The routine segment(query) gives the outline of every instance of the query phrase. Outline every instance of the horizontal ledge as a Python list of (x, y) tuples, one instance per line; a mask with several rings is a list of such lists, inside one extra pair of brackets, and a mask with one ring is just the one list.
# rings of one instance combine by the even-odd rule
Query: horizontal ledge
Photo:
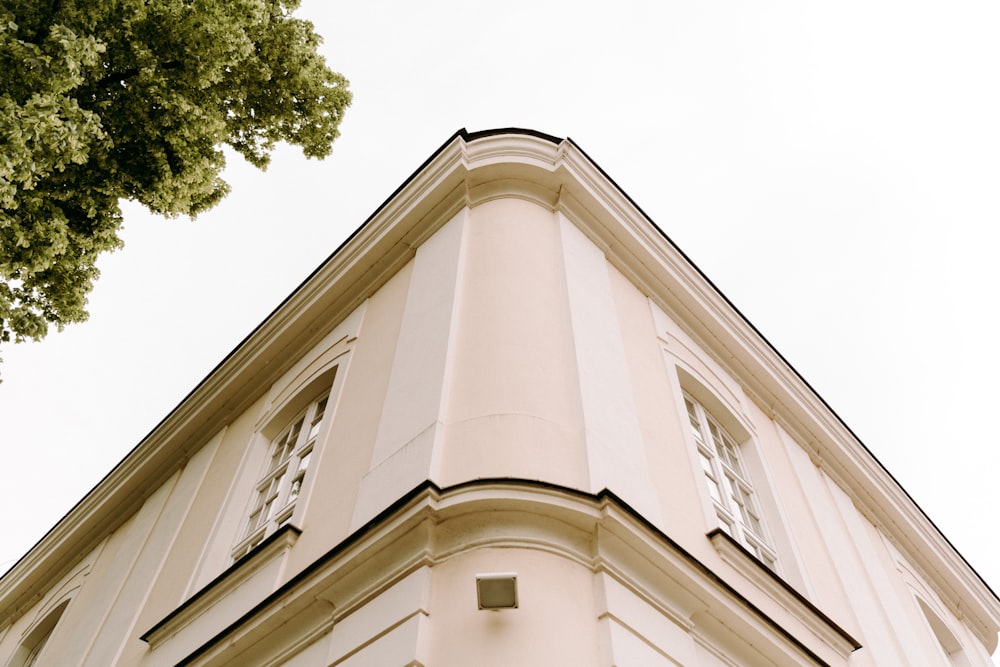
[(862, 647), (860, 643), (776, 573), (768, 568), (732, 537), (718, 527), (706, 534), (724, 561), (732, 566), (757, 587), (763, 590), (784, 607), (796, 610), (796, 614), (813, 632), (822, 637), (845, 658)]
[[(606, 488), (596, 494), (539, 481), (510, 478), (476, 479), (444, 488), (426, 480), (404, 496), (187, 655), (176, 664), (218, 664), (274, 632), (316, 631), (297, 627), (291, 618), (301, 611), (300, 624), (333, 623), (352, 612), (360, 600), (370, 600), (385, 587), (419, 567), (433, 567), (470, 550), (497, 545), (529, 549), (543, 549), (559, 557), (566, 557), (597, 573), (618, 561), (613, 570), (628, 577), (635, 557), (652, 564), (661, 574), (654, 581), (674, 583), (653, 584), (643, 595), (656, 599), (677, 595), (673, 587), (680, 583), (686, 597), (702, 600), (701, 606), (741, 616), (748, 641), (761, 642), (803, 664), (828, 665), (808, 644), (829, 643), (826, 637), (807, 624), (811, 636), (797, 636), (744, 596), (718, 574), (671, 539)], [(467, 535), (446, 537), (447, 523), (458, 520), (481, 527), (471, 547)], [(370, 555), (384, 552), (392, 544), (393, 562), (380, 562), (376, 572)], [(310, 600), (324, 600), (331, 606), (321, 614), (300, 607)], [(147, 637), (181, 614), (187, 602), (143, 636)], [(546, 528), (517, 534), (518, 521), (526, 528)], [(850, 636), (837, 629), (844, 642), (856, 644)], [(624, 544), (634, 556), (622, 556), (620, 545)], [(815, 610), (801, 597), (798, 607)], [(223, 585), (217, 581), (205, 588)], [(475, 519), (486, 514), (490, 520)]]

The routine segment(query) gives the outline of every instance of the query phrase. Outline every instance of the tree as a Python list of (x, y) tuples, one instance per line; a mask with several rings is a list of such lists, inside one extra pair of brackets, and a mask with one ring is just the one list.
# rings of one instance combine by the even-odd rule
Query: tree
[(99, 273), (94, 263), (100, 254), (120, 247), (121, 199), (133, 200), (164, 216), (196, 215), (216, 204), (230, 190), (220, 175), (226, 162), (222, 147), (227, 144), (258, 168), (265, 168), (276, 141), (300, 145), (306, 156), (321, 158), (329, 154), (343, 114), (352, 99), (345, 78), (329, 69), (317, 49), (321, 41), (309, 22), (291, 17), (300, 0), (5, 0), (0, 7), (0, 342), (42, 338), (50, 327), (86, 319), (86, 297)]

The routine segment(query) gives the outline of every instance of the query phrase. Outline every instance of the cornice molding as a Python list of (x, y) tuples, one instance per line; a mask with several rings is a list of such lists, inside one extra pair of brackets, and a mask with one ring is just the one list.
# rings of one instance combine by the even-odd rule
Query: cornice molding
[[(434, 567), (472, 551), (497, 547), (545, 552), (614, 579), (683, 628), (692, 632), (700, 619), (712, 618), (782, 664), (829, 665), (819, 654), (831, 652), (827, 636), (794, 634), (786, 626), (798, 623), (796, 612), (780, 609), (780, 617), (767, 614), (609, 491), (592, 494), (535, 481), (514, 479), (481, 479), (442, 489), (430, 482), (421, 484), (236, 620), (186, 655), (169, 655), (179, 665), (223, 665), (238, 659), (265, 662), (265, 656), (243, 654), (250, 647), (292, 644), (300, 647), (313, 640), (401, 580), (424, 567)], [(199, 593), (144, 636), (164, 635), (160, 647), (172, 652), (175, 637), (183, 647), (184, 638), (174, 633), (171, 618), (192, 622), (186, 605), (198, 605)], [(831, 622), (826, 632), (856, 646), (854, 640)], [(281, 633), (281, 642), (269, 642), (274, 633)], [(711, 634), (714, 624), (698, 629)], [(417, 609), (412, 612), (428, 614), (430, 609)]]
[(235, 589), (241, 586), (270, 563), (286, 554), (295, 543), (301, 533), (301, 528), (286, 524), (188, 599), (178, 608), (138, 638), (154, 648), (166, 639), (177, 633)]

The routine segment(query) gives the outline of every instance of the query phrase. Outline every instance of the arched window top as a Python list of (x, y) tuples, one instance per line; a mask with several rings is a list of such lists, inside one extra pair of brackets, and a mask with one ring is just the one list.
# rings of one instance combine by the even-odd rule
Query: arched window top
[(677, 371), (681, 386), (684, 392), (701, 404), (729, 434), (738, 443), (744, 442), (752, 437), (750, 426), (739, 417), (737, 411), (740, 406), (732, 404), (728, 401), (723, 401), (716, 392), (706, 386), (694, 374), (677, 365)]
[(43, 652), (47, 643), (69, 603), (69, 599), (64, 599), (53, 608), (37, 623), (27, 633), (8, 663), (6, 667), (31, 667), (36, 664), (39, 657)]
[(366, 307), (363, 303), (278, 379), (272, 385), (257, 425), (257, 431), (270, 438), (275, 436), (279, 430), (321, 392), (341, 381), (360, 328)]
[(315, 401), (318, 394), (329, 393), (330, 389), (334, 384), (340, 371), (340, 363), (332, 363), (296, 386), (291, 390), (278, 396), (266, 414), (258, 429), (260, 433), (269, 439), (273, 439), (292, 422), (297, 415), (305, 410), (310, 403)]
[(942, 650), (953, 666), (965, 666), (969, 664), (964, 655), (962, 645), (955, 635), (941, 617), (919, 595), (915, 595), (918, 605)]

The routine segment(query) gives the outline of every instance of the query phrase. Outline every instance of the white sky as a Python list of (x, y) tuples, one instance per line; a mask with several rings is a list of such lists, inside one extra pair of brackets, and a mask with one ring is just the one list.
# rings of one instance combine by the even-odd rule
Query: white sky
[(1000, 592), (999, 437), (990, 429), (1000, 395), (994, 290), (1000, 283), (1000, 186), (1000, 4), (989, 2), (738, 0), (595, 3), (512, 0), (483, 11), (470, 2), (305, 1), (300, 14), (315, 21), (331, 66), (351, 79), (355, 99), (331, 158), (306, 162), (295, 149), (282, 148), (265, 174), (231, 158), (227, 175), (234, 192), (222, 205), (195, 221), (154, 219), (136, 206), (126, 207), (125, 250), (105, 258), (90, 304), (91, 320), (38, 343), (0, 349), (0, 440), (5, 462), (0, 469), (0, 572), (14, 563), (455, 130), (518, 126), (573, 138), (697, 264), (853, 429), (988, 583)]

